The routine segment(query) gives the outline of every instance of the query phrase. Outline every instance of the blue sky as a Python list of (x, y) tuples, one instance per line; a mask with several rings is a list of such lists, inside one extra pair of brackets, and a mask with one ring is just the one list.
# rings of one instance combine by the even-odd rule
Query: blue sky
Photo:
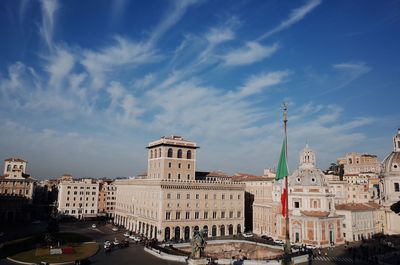
[(299, 152), (307, 142), (316, 151), (318, 167), (325, 168), (338, 157), (352, 151), (376, 154), (382, 159), (392, 150), (391, 139), (400, 125), (399, 97), (400, 79), (400, 1), (330, 1), (314, 0), (292, 1), (208, 1), (204, 0), (178, 1), (161, 0), (157, 1), (89, 1), (5, 0), (0, 2), (0, 134), (0, 153), (2, 158), (16, 156), (29, 160), (29, 173), (38, 178), (55, 177), (68, 173), (81, 177), (87, 176), (100, 177), (133, 176), (147, 169), (146, 144), (164, 135), (178, 134), (199, 144), (197, 169), (262, 174), (263, 168), (276, 166), (283, 136), (281, 102), (288, 101), (289, 163), (291, 170), (297, 167)]

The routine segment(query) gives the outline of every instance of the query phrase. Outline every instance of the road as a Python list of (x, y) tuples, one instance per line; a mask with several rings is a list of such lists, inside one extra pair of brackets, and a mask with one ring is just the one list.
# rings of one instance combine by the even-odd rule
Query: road
[[(81, 223), (78, 222), (74, 223), (60, 224), (60, 232), (72, 232), (88, 236), (100, 244), (100, 250), (96, 255), (90, 258), (92, 264), (99, 265), (125, 265), (148, 265), (182, 265), (183, 263), (167, 261), (159, 259), (144, 251), (143, 246), (132, 243), (128, 248), (120, 249), (114, 249), (109, 253), (105, 253), (103, 246), (103, 243), (107, 240), (113, 241), (116, 237), (119, 241), (124, 238), (123, 233), (126, 231), (122, 230), (116, 232), (112, 231), (110, 225), (106, 226), (102, 225), (95, 228), (91, 228), (91, 223)], [(0, 265), (14, 265), (16, 264), (4, 259), (0, 261)]]

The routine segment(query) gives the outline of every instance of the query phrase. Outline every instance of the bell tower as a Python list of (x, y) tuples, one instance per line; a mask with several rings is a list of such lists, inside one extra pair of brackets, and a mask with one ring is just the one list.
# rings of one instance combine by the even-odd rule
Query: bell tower
[(394, 147), (394, 152), (400, 152), (400, 128), (399, 128), (396, 135), (395, 135), (393, 139)]
[(315, 168), (316, 164), (315, 154), (313, 150), (308, 147), (308, 144), (306, 144), (306, 146), (300, 154), (300, 168)]

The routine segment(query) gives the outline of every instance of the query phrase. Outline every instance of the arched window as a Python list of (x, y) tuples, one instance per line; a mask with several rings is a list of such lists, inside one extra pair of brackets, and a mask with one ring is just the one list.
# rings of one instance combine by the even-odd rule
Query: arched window
[(153, 150), (151, 150), (150, 153), (150, 157), (152, 160), (153, 156)]
[(154, 150), (154, 158), (157, 158), (157, 150)]
[(172, 148), (169, 148), (167, 154), (168, 157), (173, 157), (173, 152)]
[(178, 149), (177, 154), (177, 158), (182, 158), (182, 150), (180, 149)]
[(23, 165), (20, 165), (20, 169), (22, 170), (23, 169)]
[(159, 148), (159, 157), (163, 156), (161, 154), (161, 148)]
[(7, 171), (11, 171), (11, 165), (8, 165), (7, 167)]
[[(186, 155), (187, 159), (191, 159), (191, 150), (188, 150), (187, 153), (187, 157)], [(400, 146), (400, 141), (399, 144)]]
[(318, 208), (318, 202), (317, 201), (313, 201), (313, 208)]
[(17, 165), (15, 165), (14, 164), (13, 169), (17, 169)]
[(395, 192), (399, 192), (400, 190), (400, 188), (399, 183), (394, 183), (394, 190)]
[(352, 164), (352, 160), (353, 159), (349, 158), (349, 164)]

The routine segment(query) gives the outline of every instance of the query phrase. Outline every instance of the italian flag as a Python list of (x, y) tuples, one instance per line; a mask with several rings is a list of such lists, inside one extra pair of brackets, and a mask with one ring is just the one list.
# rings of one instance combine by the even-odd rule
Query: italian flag
[(286, 152), (287, 148), (286, 147), (287, 142), (286, 135), (282, 146), (282, 147), (279, 161), (276, 175), (275, 180), (279, 181), (281, 185), (281, 198), (282, 214), (285, 218), (287, 210), (288, 209), (286, 209), (288, 196), (287, 177), (288, 177), (287, 158)]

